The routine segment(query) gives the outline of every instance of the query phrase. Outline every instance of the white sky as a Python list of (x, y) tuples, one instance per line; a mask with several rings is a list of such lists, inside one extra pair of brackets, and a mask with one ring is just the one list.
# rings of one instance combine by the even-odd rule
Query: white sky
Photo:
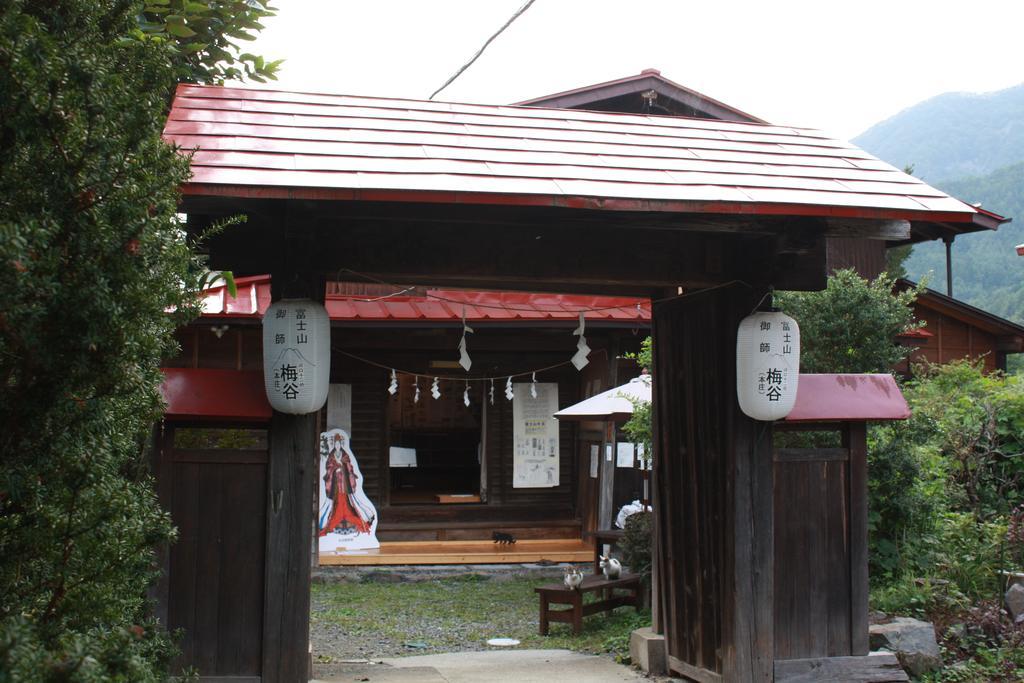
[[(950, 91), (992, 91), (1024, 81), (1020, 42), (1024, 18), (1024, 3), (1017, 0), (703, 0), (537, 0), (533, 6), (497, 39), (474, 65), (436, 99), (451, 101), (504, 104), (638, 73), (645, 68), (659, 68), (663, 76), (774, 123), (821, 128), (843, 138), (851, 138), (873, 124), (931, 96)], [(286, 58), (277, 87), (325, 92), (427, 99), (525, 0), (275, 0), (280, 11), (251, 47), (268, 59)]]

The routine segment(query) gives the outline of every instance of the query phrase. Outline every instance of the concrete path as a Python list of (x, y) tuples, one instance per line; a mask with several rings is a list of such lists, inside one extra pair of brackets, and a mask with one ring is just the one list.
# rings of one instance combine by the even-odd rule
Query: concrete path
[(381, 664), (363, 665), (327, 680), (332, 681), (368, 681), (372, 683), (548, 683), (555, 681), (578, 683), (613, 683), (648, 680), (626, 666), (617, 664), (609, 658), (575, 653), (565, 650), (510, 650), (506, 651), (471, 652), (418, 656), (384, 659)]

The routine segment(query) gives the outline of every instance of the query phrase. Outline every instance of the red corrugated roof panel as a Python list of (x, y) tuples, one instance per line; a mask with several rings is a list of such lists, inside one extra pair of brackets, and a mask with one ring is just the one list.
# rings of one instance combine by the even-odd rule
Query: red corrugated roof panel
[(478, 105), (191, 85), (179, 86), (165, 129), (165, 138), (195, 153), (185, 193), (271, 198), (280, 197), (465, 202), (641, 210), (695, 211), (889, 218), (972, 223), (980, 212), (852, 146), (812, 130), (753, 123), (523, 107)]
[(247, 371), (183, 368), (163, 368), (164, 380), (161, 386), (161, 393), (166, 405), (165, 416), (172, 417), (202, 419), (226, 419), (260, 421), (269, 420), (273, 412), (267, 400), (262, 371)]
[(888, 374), (800, 374), (795, 405), (784, 422), (820, 422), (902, 420), (910, 417), (910, 409), (892, 375)]

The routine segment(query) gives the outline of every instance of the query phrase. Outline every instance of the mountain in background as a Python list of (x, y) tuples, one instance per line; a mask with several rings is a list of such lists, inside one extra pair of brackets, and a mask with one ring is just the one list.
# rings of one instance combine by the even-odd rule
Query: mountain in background
[(855, 144), (899, 168), (913, 165), (915, 175), (931, 184), (987, 174), (1000, 168), (1024, 161), (1024, 83), (1004, 90), (988, 93), (946, 93), (917, 104), (873, 126), (853, 140)]
[[(1001, 91), (983, 94), (949, 93), (924, 101), (874, 126), (853, 140), (858, 146), (901, 169), (911, 164), (915, 175), (955, 197), (1015, 219), (994, 232), (987, 231), (960, 236), (953, 243), (952, 256), (954, 278), (953, 295), (963, 301), (1024, 325), (1024, 259), (1016, 255), (1014, 245), (1024, 243), (1024, 84)], [(928, 277), (931, 288), (945, 293), (945, 250), (940, 240), (916, 245), (904, 267), (913, 281)]]
[[(938, 183), (937, 187), (951, 195), (972, 203), (981, 202), (983, 206), (1003, 215), (1013, 217), (1014, 221), (1001, 227), (996, 231), (986, 231), (957, 237), (952, 248), (953, 280), (953, 293), (956, 298), (1024, 325), (1024, 259), (1016, 254), (1014, 246), (1024, 242), (1024, 162), (999, 169), (988, 175)], [(945, 248), (940, 240), (916, 245), (904, 265), (909, 278), (917, 281), (931, 273), (928, 286), (945, 294)]]

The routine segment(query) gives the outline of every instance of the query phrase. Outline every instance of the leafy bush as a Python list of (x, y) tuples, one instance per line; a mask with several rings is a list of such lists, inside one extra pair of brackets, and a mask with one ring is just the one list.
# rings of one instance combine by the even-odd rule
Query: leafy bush
[(934, 432), (930, 442), (942, 455), (949, 467), (949, 481), (957, 508), (971, 510), (981, 519), (1009, 513), (1012, 508), (1024, 501), (1024, 376), (983, 375), (979, 364), (961, 361), (941, 366), (927, 366), (916, 368), (919, 379), (908, 386), (908, 397), (912, 410), (932, 421)]
[(640, 574), (649, 585), (652, 565), (652, 551), (653, 517), (651, 512), (636, 512), (626, 518), (623, 536), (619, 543), (625, 562), (634, 573)]
[(869, 430), (868, 456), (869, 522), (869, 551), (870, 571), (873, 581), (888, 581), (906, 571), (920, 571), (922, 564), (915, 548), (917, 540), (931, 537), (936, 531), (937, 513), (945, 508), (947, 496), (943, 461), (928, 444), (928, 434), (933, 422), (922, 414), (914, 413), (909, 421), (876, 426)]
[(820, 292), (781, 292), (776, 295), (776, 305), (798, 321), (801, 331), (801, 373), (850, 373), (887, 372), (906, 357), (908, 350), (895, 342), (896, 335), (916, 328), (911, 306), (917, 295), (916, 289), (894, 294), (892, 290), (894, 279), (883, 273), (870, 283), (851, 269), (834, 271), (828, 279), (826, 289)]
[[(176, 351), (173, 330), (198, 312), (197, 288), (208, 273), (187, 244), (177, 218), (179, 185), (188, 177), (188, 160), (162, 142), (161, 131), (182, 53), (154, 36), (138, 39), (141, 3), (118, 0), (57, 0), (45, 3), (11, 0), (0, 7), (0, 293), (0, 528), (0, 681), (162, 681), (173, 649), (167, 635), (148, 615), (145, 592), (155, 572), (152, 548), (173, 538), (169, 516), (159, 508), (149, 473), (147, 448), (153, 424), (162, 414), (160, 360)], [(212, 2), (175, 2), (194, 15), (210, 16)], [(211, 57), (200, 50), (186, 60), (195, 67)], [(153, 0), (147, 9), (171, 7), (169, 0)]]

